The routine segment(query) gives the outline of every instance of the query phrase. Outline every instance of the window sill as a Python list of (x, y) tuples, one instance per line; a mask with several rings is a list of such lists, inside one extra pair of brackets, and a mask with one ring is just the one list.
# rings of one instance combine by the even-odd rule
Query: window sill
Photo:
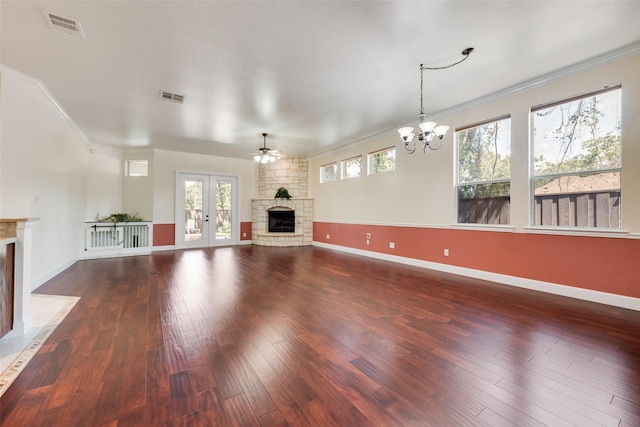
[(617, 229), (593, 228), (560, 227), (551, 227), (538, 226), (534, 227), (524, 227), (523, 229), (525, 233), (537, 234), (560, 235), (587, 237), (625, 238), (629, 237), (629, 231)]
[(516, 228), (510, 225), (488, 224), (464, 223), (457, 223), (450, 225), (451, 230), (452, 229), (470, 230), (479, 231), (506, 232), (514, 232)]

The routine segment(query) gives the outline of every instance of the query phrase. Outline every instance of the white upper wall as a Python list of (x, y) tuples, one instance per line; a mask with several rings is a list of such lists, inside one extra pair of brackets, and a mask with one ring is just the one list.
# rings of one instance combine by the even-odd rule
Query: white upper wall
[(131, 215), (136, 215), (146, 221), (152, 221), (154, 217), (153, 213), (154, 193), (154, 150), (126, 151), (123, 156), (122, 171), (124, 175), (124, 162), (134, 160), (148, 160), (148, 176), (124, 176), (122, 203), (123, 203), (123, 212), (127, 213)]
[[(451, 126), (440, 150), (431, 152), (425, 156), (419, 149), (412, 155), (407, 154), (395, 129), (379, 135), (359, 144), (333, 151), (311, 159), (309, 164), (310, 196), (315, 199), (314, 221), (333, 222), (371, 223), (394, 225), (448, 226), (456, 223), (456, 198), (454, 168), (454, 129), (508, 114), (511, 115), (512, 152), (511, 197), (511, 225), (518, 229), (529, 226), (530, 207), (529, 186), (529, 111), (533, 106), (591, 92), (609, 85), (622, 84), (622, 133), (623, 143), (622, 202), (622, 228), (631, 232), (640, 233), (640, 170), (637, 166), (640, 162), (640, 101), (640, 54), (510, 94), (448, 115), (435, 118), (438, 123)], [(362, 154), (366, 163), (367, 153), (395, 145), (397, 149), (396, 171), (320, 184), (319, 169), (321, 165), (350, 158)], [(406, 125), (398, 122), (398, 127)]]
[(89, 172), (86, 177), (87, 187), (85, 217), (85, 221), (94, 221), (96, 216), (105, 217), (113, 213), (117, 213), (122, 211), (123, 188), (123, 156), (122, 151), (104, 146), (92, 145), (89, 151)]
[(245, 160), (162, 150), (154, 150), (153, 181), (153, 222), (158, 223), (175, 223), (175, 199), (176, 171), (214, 175), (237, 176), (238, 180), (239, 220), (242, 222), (251, 221), (251, 198), (256, 196), (257, 180), (256, 176), (257, 164), (252, 160)]
[(58, 271), (60, 267), (74, 261), (83, 249), (83, 234), (82, 227), (85, 215), (86, 182), (88, 163), (88, 141), (67, 117), (65, 113), (41, 83), (18, 72), (2, 67), (0, 99), (2, 127), (0, 131), (0, 176), (0, 218), (39, 218), (33, 228), (32, 276), (36, 285)]

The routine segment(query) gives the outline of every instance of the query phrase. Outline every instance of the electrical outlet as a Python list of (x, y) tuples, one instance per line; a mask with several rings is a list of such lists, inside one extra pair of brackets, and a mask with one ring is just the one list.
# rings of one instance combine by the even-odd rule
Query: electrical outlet
[(326, 239), (329, 240), (330, 238), (330, 234), (326, 234)]
[(444, 256), (449, 256), (449, 249), (444, 249)]
[(395, 248), (395, 244), (394, 242), (390, 242), (389, 244), (389, 248), (393, 249)]
[(369, 245), (370, 243), (369, 239), (366, 240), (366, 245)]
[(243, 237), (246, 237), (246, 232), (244, 232), (243, 235)]

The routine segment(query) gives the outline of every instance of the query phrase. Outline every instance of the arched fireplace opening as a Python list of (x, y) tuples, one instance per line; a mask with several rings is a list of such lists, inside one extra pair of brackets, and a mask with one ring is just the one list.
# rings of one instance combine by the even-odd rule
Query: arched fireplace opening
[(268, 210), (268, 231), (272, 232), (295, 233), (295, 210)]

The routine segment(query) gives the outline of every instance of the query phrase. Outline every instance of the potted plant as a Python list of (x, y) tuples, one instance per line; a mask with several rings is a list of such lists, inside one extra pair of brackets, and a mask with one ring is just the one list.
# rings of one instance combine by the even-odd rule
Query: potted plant
[(278, 188), (275, 195), (275, 198), (288, 199), (286, 200), (291, 199), (291, 197), (287, 189), (283, 187)]

